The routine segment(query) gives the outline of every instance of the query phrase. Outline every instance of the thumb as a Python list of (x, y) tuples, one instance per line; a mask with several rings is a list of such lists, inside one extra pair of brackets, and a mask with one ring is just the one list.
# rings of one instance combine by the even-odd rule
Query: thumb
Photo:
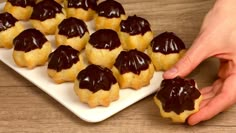
[(194, 42), (191, 47), (190, 47), (182, 58), (170, 69), (165, 72), (164, 72), (163, 76), (165, 79), (169, 79), (174, 78), (177, 76), (184, 77), (187, 75), (194, 69), (204, 60), (209, 57), (210, 54), (212, 50), (212, 47), (208, 44), (213, 44), (206, 38), (208, 37), (203, 35), (205, 34), (203, 33), (199, 35), (199, 36)]

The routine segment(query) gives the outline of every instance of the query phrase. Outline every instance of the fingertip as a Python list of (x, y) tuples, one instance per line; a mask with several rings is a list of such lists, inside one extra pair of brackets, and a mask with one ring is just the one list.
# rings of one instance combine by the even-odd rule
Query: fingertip
[(195, 125), (201, 122), (202, 121), (208, 120), (214, 116), (213, 114), (208, 107), (205, 106), (202, 108), (197, 112), (189, 116), (188, 120), (187, 120), (189, 125), (193, 126), (194, 125)]
[(180, 59), (173, 67), (165, 72), (164, 71), (163, 78), (167, 79), (171, 79), (177, 77), (177, 76), (184, 77), (190, 73), (194, 68), (196, 66), (191, 65), (193, 64), (188, 55), (186, 55)]
[(165, 79), (170, 79), (175, 78), (178, 74), (178, 69), (176, 67), (172, 67), (172, 68), (164, 72), (163, 77)]
[(205, 120), (208, 113), (207, 109), (205, 108), (207, 107), (203, 108), (205, 107), (202, 108), (197, 112), (189, 116), (188, 120), (187, 120), (189, 125), (193, 126), (199, 123), (200, 123), (200, 122)]
[(196, 114), (194, 114), (190, 116), (187, 121), (190, 126), (193, 126), (199, 123), (200, 121), (200, 120), (196, 118), (198, 117), (193, 116)]

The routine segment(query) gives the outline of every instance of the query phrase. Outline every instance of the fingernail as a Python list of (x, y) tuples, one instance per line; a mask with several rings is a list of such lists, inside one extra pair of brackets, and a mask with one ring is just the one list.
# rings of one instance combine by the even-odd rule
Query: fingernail
[(178, 70), (174, 67), (170, 69), (165, 72), (164, 71), (163, 78), (168, 79), (176, 77)]
[(177, 68), (174, 67), (165, 72), (169, 75), (173, 75), (177, 73), (178, 72)]
[(168, 79), (176, 77), (178, 71), (177, 68), (174, 67), (164, 72), (163, 77), (163, 78)]

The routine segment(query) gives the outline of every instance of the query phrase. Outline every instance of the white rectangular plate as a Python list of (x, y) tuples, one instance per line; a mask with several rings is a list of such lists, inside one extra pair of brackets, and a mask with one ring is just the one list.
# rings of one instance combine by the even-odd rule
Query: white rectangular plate
[[(155, 72), (153, 77), (149, 85), (138, 90), (133, 90), (128, 88), (120, 90), (120, 98), (116, 101), (111, 103), (109, 107), (100, 107), (91, 108), (86, 105), (88, 104), (81, 103), (78, 98), (74, 92), (73, 87), (73, 83), (69, 83), (57, 84), (53, 82), (53, 80), (48, 77), (47, 72), (47, 66), (41, 66), (30, 70), (26, 68), (21, 68), (15, 65), (12, 55), (13, 49), (0, 48), (0, 60), (21, 75), (52, 97), (76, 115), (83, 120), (89, 122), (99, 122), (106, 119), (127, 107), (144, 98), (155, 92), (159, 86), (162, 79), (162, 72)], [(54, 36), (47, 36), (47, 37), (54, 45)], [(3, 7), (5, 3), (0, 3), (0, 12), (3, 13)], [(91, 34), (92, 32), (92, 23), (87, 23)], [(31, 24), (23, 22), (28, 29)]]

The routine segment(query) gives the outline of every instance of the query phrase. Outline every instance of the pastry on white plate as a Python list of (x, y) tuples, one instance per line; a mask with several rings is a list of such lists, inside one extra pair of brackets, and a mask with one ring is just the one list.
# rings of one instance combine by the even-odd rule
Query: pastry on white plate
[(154, 67), (148, 55), (142, 52), (135, 49), (132, 50), (120, 52), (111, 70), (114, 74), (121, 88), (131, 88), (136, 90), (147, 85), (149, 85), (150, 81), (153, 76), (154, 72)]
[(19, 20), (29, 20), (29, 19), (31, 15), (33, 10), (33, 6), (35, 6), (35, 0), (7, 0), (5, 5), (4, 7), (4, 11), (11, 13), (13, 16)]
[(64, 9), (60, 4), (53, 0), (44, 0), (38, 3), (33, 7), (33, 11), (30, 18), (30, 21), (33, 27), (39, 30), (43, 33), (47, 35), (49, 34), (53, 34), (54, 35), (56, 31), (57, 27), (61, 22), (61, 21), (65, 19), (66, 17)]
[(75, 81), (74, 86), (74, 90), (81, 102), (87, 103), (90, 107), (105, 106), (105, 107), (109, 106), (111, 102), (116, 101), (119, 97), (119, 91), (120, 89), (118, 83), (111, 70), (105, 67), (103, 67), (96, 65), (92, 64), (88, 66), (84, 69), (85, 70), (80, 71)]
[(66, 13), (67, 14), (67, 18), (70, 17), (74, 17), (85, 21), (89, 21), (93, 19), (94, 19), (95, 13), (96, 15), (97, 5), (97, 0), (65, 0), (64, 4)]
[(12, 48), (13, 46), (13, 39), (20, 33), (24, 30), (24, 28), (21, 22), (19, 21), (13, 16), (9, 13), (5, 12), (0, 14), (0, 41), (1, 39), (0, 47), (7, 48)]
[(84, 62), (83, 58), (79, 51), (78, 51), (70, 46), (66, 45), (60, 45), (58, 48), (49, 55), (49, 58), (47, 70), (49, 76), (57, 83), (70, 82), (74, 82), (78, 73), (86, 66)]
[(111, 29), (117, 31), (119, 30), (119, 25), (122, 20), (126, 19), (125, 11), (122, 5), (118, 2), (114, 0), (105, 0), (98, 5), (97, 12), (95, 16), (95, 24), (96, 30), (103, 29)]
[(164, 71), (169, 69), (185, 54), (186, 50), (185, 44), (183, 42), (179, 37), (172, 32), (164, 32), (157, 36), (153, 39), (148, 47), (147, 52), (150, 57), (151, 58), (154, 65), (156, 71)]
[(30, 69), (31, 69), (37, 66), (43, 65), (47, 62), (49, 54), (50, 54), (52, 49), (51, 44), (44, 35), (44, 34), (39, 31), (40, 30), (32, 29), (27, 29), (23, 31), (19, 34), (19, 35), (15, 37), (13, 41), (14, 47), (13, 54), (13, 58), (16, 64), (21, 67), (26, 67)]

